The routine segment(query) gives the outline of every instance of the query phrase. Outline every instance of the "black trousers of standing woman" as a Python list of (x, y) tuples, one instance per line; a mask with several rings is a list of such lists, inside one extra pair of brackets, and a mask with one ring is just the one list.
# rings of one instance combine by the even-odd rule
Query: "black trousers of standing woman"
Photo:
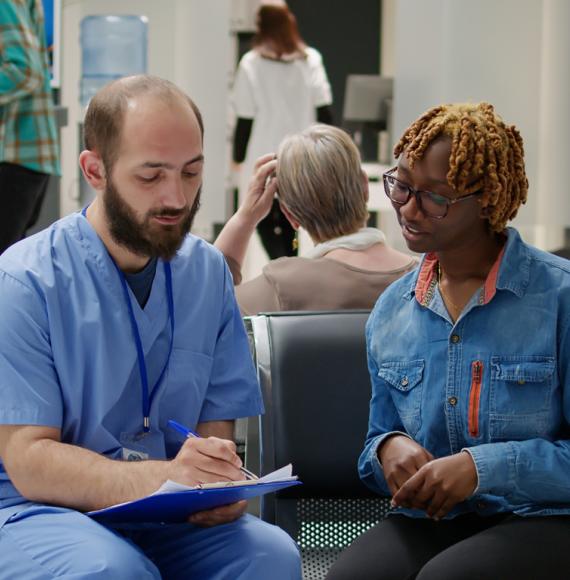
[[(291, 257), (297, 255), (297, 251), (293, 246), (293, 241), (295, 237), (295, 231), (286, 218), (280, 208), (278, 201), (275, 199), (270, 213), (258, 224), (257, 229), (263, 246), (271, 260), (286, 256)], [(254, 121), (254, 119), (238, 117), (234, 133), (232, 158), (235, 163), (242, 163), (244, 160)], [(318, 123), (333, 125), (334, 121), (331, 106), (325, 105), (316, 108), (316, 118)]]
[(470, 514), (438, 522), (428, 519), (416, 519), (398, 515), (392, 515), (358, 538), (339, 558), (328, 574), (327, 580), (560, 580), (570, 579), (570, 516), (522, 517), (509, 514), (486, 517)]
[(274, 200), (270, 213), (258, 224), (257, 229), (261, 239), (263, 246), (271, 260), (286, 256), (290, 257), (298, 255), (293, 246), (293, 242), (296, 232), (290, 224), (281, 210), (278, 201)]

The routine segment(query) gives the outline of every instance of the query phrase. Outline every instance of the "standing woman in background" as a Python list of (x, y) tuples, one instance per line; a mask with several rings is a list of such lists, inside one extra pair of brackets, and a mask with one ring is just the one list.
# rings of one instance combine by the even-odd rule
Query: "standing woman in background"
[[(307, 46), (299, 35), (295, 17), (284, 2), (264, 2), (258, 10), (256, 20), (257, 30), (253, 40), (253, 49), (246, 53), (239, 63), (233, 91), (233, 102), (237, 118), (233, 147), (233, 160), (237, 165), (243, 163), (240, 172), (240, 199), (247, 190), (248, 181), (252, 174), (255, 160), (262, 155), (275, 150), (283, 138), (288, 134), (300, 132), (316, 121), (332, 124), (331, 110), (332, 94), (320, 53), (313, 48)], [(264, 246), (271, 259), (286, 255), (296, 255), (293, 248), (294, 232), (275, 202), (272, 210), (266, 219), (258, 225), (258, 229)]]

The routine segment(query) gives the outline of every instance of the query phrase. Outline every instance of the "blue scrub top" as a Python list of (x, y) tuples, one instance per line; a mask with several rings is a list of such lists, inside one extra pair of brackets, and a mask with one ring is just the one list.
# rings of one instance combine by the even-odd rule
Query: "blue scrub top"
[[(24, 424), (60, 427), (63, 442), (82, 446), (111, 458), (122, 457), (122, 435), (142, 431), (142, 392), (136, 349), (120, 277), (101, 240), (86, 219), (79, 212), (56, 222), (49, 228), (9, 248), (0, 258), (0, 424)], [(150, 455), (156, 459), (172, 458), (180, 447), (180, 436), (166, 427), (167, 420), (174, 419), (191, 428), (204, 421), (228, 420), (262, 413), (263, 407), (246, 335), (234, 295), (232, 279), (221, 253), (202, 240), (190, 234), (171, 263), (175, 319), (173, 348), (166, 374), (154, 398), (150, 415), (151, 428), (162, 432), (164, 448)], [(129, 288), (130, 298), (144, 350), (149, 385), (154, 386), (168, 356), (170, 331), (164, 269), (159, 263), (146, 306), (142, 310)], [(0, 509), (25, 501), (12, 486), (0, 462)]]

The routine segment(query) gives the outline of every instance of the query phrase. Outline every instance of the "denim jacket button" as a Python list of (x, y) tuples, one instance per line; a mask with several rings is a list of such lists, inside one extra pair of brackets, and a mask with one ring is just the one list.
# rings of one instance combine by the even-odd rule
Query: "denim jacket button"
[(448, 403), (449, 401), (450, 405), (454, 406), (456, 405), (458, 401), (456, 397), (454, 396), (452, 396), (448, 398)]
[(403, 377), (405, 378), (402, 378), (401, 383), (402, 386), (407, 386), (409, 383), (409, 381), (407, 377)]
[(451, 341), (452, 343), (456, 343), (460, 342), (461, 339), (460, 338), (458, 335), (455, 334), (451, 336)]
[(521, 378), (522, 379), (518, 379), (518, 381), (517, 381), (519, 385), (523, 385), (525, 384), (525, 380)]

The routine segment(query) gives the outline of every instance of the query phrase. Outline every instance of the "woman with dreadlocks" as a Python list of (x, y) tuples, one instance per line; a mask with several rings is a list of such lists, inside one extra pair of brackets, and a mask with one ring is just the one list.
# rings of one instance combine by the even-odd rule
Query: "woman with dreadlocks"
[(567, 578), (570, 568), (570, 279), (569, 262), (525, 244), (516, 230), (505, 226), (526, 199), (528, 184), (525, 173), (522, 140), (517, 129), (504, 123), (489, 103), (440, 105), (426, 112), (406, 130), (394, 150), (399, 164), (384, 175), (385, 191), (391, 200), (409, 249), (425, 254), (418, 269), (393, 283), (381, 296), (367, 324), (367, 347), (373, 388), (368, 435), (359, 463), (360, 478), (376, 493), (392, 496), (392, 514), (359, 538), (339, 559), (329, 574), (329, 580), (388, 579), (449, 580)]

